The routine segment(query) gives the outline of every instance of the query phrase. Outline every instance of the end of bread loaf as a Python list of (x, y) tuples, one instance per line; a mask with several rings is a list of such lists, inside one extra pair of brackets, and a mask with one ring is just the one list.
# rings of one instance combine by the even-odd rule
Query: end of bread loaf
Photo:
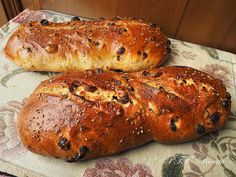
[(218, 130), (224, 126), (227, 121), (231, 104), (230, 94), (226, 92), (226, 88), (221, 81), (193, 68), (183, 67), (164, 67), (157, 69), (152, 69), (131, 73), (123, 73), (104, 71), (102, 69), (90, 70), (84, 72), (70, 73), (52, 78), (41, 83), (30, 97), (20, 113), (18, 120), (18, 126), (20, 137), (24, 145), (31, 151), (38, 154), (64, 159), (67, 161), (78, 161), (116, 154), (131, 148), (139, 146), (153, 140), (161, 143), (170, 144), (179, 143), (197, 139), (210, 132)]
[[(205, 73), (189, 67), (179, 66), (172, 66), (170, 67), (163, 67), (154, 72), (146, 70), (139, 72), (137, 78), (143, 76), (147, 78), (146, 84), (137, 86), (139, 90), (139, 96), (140, 100), (144, 105), (148, 105), (149, 109), (147, 109), (148, 115), (147, 120), (153, 134), (153, 139), (159, 142), (167, 144), (180, 143), (196, 139), (210, 132), (217, 131), (225, 125), (228, 119), (231, 105), (231, 96), (227, 91), (221, 80), (215, 78)], [(154, 82), (149, 78), (154, 76)]]

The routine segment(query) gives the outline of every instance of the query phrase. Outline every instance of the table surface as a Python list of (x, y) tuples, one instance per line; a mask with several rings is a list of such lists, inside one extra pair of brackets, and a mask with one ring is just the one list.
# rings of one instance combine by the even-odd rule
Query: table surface
[[(68, 176), (73, 177), (82, 176), (86, 177), (99, 176), (121, 176), (136, 176), (160, 176), (164, 177), (171, 176), (200, 177), (217, 176), (236, 176), (236, 77), (236, 55), (226, 52), (211, 48), (177, 40), (171, 39), (172, 54), (168, 62), (164, 65), (183, 65), (193, 67), (201, 70), (223, 81), (232, 97), (232, 107), (228, 123), (222, 130), (207, 135), (197, 141), (174, 145), (165, 145), (154, 142), (149, 143), (145, 145), (114, 156), (96, 159), (83, 162), (73, 163), (67, 163), (61, 160), (39, 156), (26, 150), (21, 143), (16, 130), (16, 122), (17, 116), (26, 99), (40, 82), (53, 76), (56, 73), (46, 72), (31, 72), (23, 70), (7, 59), (2, 49), (3, 49), (9, 36), (16, 30), (20, 23), (43, 19), (43, 18), (56, 22), (66, 21), (70, 20), (71, 16), (51, 11), (31, 11), (27, 9), (5, 25), (0, 28), (0, 171), (19, 176), (29, 176), (33, 177), (42, 176), (61, 177)], [(2, 172), (0, 177), (5, 176)]]

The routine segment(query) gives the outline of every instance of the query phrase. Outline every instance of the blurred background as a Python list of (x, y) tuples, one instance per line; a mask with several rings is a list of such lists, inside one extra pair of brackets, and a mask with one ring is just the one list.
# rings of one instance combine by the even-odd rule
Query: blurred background
[(191, 42), (207, 46), (216, 48), (234, 53), (236, 53), (236, 0), (59, 0), (1, 0), (0, 7), (0, 25), (2, 25), (14, 17), (23, 10), (27, 8), (33, 10), (37, 10), (44, 9), (51, 10), (74, 15), (92, 18), (97, 18), (102, 17), (109, 18), (117, 16), (126, 17), (135, 17), (140, 18), (146, 21), (156, 23), (165, 33), (169, 37)]

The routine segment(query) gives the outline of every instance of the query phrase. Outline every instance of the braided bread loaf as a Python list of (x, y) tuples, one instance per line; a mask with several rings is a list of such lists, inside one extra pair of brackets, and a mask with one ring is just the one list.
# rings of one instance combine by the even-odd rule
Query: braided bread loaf
[(6, 55), (14, 62), (18, 65), (26, 69), (34, 71), (51, 71), (58, 72), (81, 71), (88, 69), (100, 68), (112, 70), (135, 71), (143, 69), (152, 68), (158, 66), (166, 60), (170, 50), (169, 46), (170, 42), (155, 24), (147, 24), (140, 20), (124, 19), (117, 18), (109, 20), (102, 19), (95, 21), (82, 21), (78, 20), (69, 22), (59, 23), (48, 22), (47, 20), (43, 20), (40, 22), (33, 22), (29, 24), (22, 24), (19, 28), (9, 39), (5, 48)]
[(18, 121), (18, 126), (21, 139), (24, 145), (31, 151), (43, 155), (66, 159), (68, 161), (76, 161), (114, 154), (143, 144), (153, 140), (158, 142), (170, 144), (188, 141), (196, 139), (205, 134), (219, 129), (226, 123), (231, 104), (231, 98), (225, 87), (220, 80), (215, 79), (204, 73), (194, 69), (186, 67), (162, 67), (164, 68), (146, 70), (132, 73), (119, 73), (109, 71), (105, 72), (101, 69), (91, 70), (79, 73), (72, 73), (59, 76), (41, 83), (28, 100), (21, 112)]

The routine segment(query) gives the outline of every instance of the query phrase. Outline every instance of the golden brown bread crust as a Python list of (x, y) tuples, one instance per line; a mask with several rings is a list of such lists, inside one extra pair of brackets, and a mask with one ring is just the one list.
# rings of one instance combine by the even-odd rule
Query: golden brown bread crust
[(126, 71), (137, 71), (142, 69), (153, 68), (158, 66), (166, 60), (170, 50), (169, 46), (170, 42), (155, 24), (147, 24), (140, 20), (124, 19), (112, 19), (110, 20), (84, 21), (75, 21), (60, 23), (46, 22), (48, 21), (39, 22), (35, 22), (28, 24), (22, 24), (16, 32), (11, 36), (6, 45), (5, 50), (6, 55), (14, 62), (18, 65), (28, 70), (37, 71), (52, 71), (57, 72), (80, 71), (88, 69), (101, 68), (105, 70), (110, 69), (116, 69)]
[(111, 155), (143, 144), (153, 140), (166, 144), (178, 143), (196, 139), (205, 134), (219, 129), (226, 123), (231, 105), (231, 99), (224, 86), (221, 81), (194, 69), (185, 67), (162, 67), (164, 68), (146, 70), (133, 73), (104, 72), (100, 69), (77, 73), (65, 74), (43, 82), (38, 87), (31, 96), (21, 111), (18, 121), (18, 126), (21, 139), (24, 145), (31, 151), (43, 155), (66, 159), (68, 161), (73, 161), (89, 159), (96, 157)]

